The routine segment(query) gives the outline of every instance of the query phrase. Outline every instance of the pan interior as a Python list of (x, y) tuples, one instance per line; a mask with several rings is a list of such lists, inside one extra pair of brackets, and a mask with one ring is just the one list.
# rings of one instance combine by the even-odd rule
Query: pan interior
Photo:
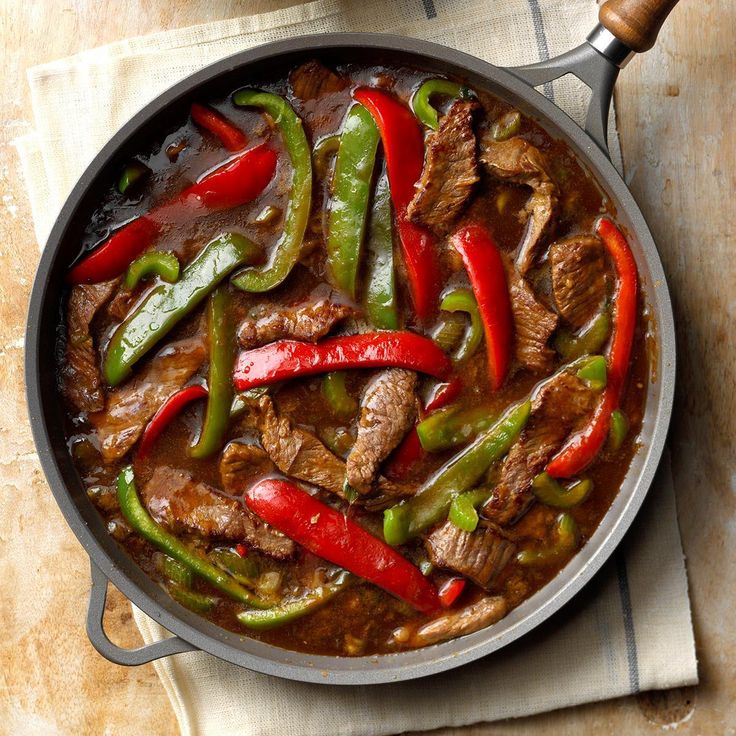
[[(149, 104), (114, 136), (87, 169), (62, 209), (40, 262), (28, 316), (26, 373), (30, 418), (42, 465), (61, 510), (92, 560), (131, 601), (168, 629), (198, 647), (228, 661), (262, 672), (297, 680), (336, 684), (368, 684), (411, 679), (450, 669), (499, 649), (540, 624), (579, 591), (610, 555), (632, 521), (650, 485), (660, 457), (670, 417), (674, 377), (674, 344), (671, 305), (659, 258), (641, 213), (611, 163), (579, 127), (547, 100), (507, 72), (456, 51), (418, 40), (368, 34), (336, 34), (279, 41), (223, 60), (185, 80)], [(127, 156), (146, 143), (151, 131), (173, 130), (186, 115), (191, 100), (224, 95), (241, 86), (282, 73), (312, 57), (329, 64), (345, 63), (406, 65), (466, 79), (468, 83), (504, 99), (541, 124), (554, 137), (564, 139), (611, 200), (619, 223), (627, 233), (638, 264), (647, 312), (652, 321), (657, 349), (653, 355), (640, 450), (635, 456), (622, 487), (594, 535), (569, 564), (552, 581), (498, 623), (472, 635), (422, 649), (397, 654), (354, 658), (325, 657), (292, 652), (231, 633), (180, 607), (136, 565), (108, 534), (102, 519), (88, 499), (68, 451), (63, 429), (64, 424), (53, 371), (48, 370), (47, 346), (56, 342), (66, 268), (78, 250), (84, 227), (95, 206), (99, 182), (109, 182)]]

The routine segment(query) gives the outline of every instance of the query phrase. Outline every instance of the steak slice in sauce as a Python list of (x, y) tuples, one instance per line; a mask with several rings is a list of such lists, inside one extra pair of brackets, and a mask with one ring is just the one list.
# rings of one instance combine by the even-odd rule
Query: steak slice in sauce
[(340, 321), (355, 314), (355, 309), (347, 304), (333, 302), (328, 299), (322, 299), (318, 301), (290, 309), (286, 308), (262, 310), (260, 314), (243, 322), (238, 330), (238, 339), (242, 348), (251, 349), (267, 343), (282, 339), (291, 339), (315, 342), (324, 336)]
[(549, 372), (553, 367), (555, 352), (547, 345), (558, 324), (559, 318), (555, 313), (547, 309), (536, 297), (528, 283), (514, 269), (510, 269), (508, 275), (511, 306), (514, 325), (514, 357), (525, 368), (541, 373)]
[(195, 532), (203, 536), (230, 541), (245, 542), (276, 559), (287, 559), (295, 553), (295, 542), (271, 528), (248, 512), (240, 501), (223, 496), (206, 483), (195, 481), (189, 472), (165, 466), (158, 466), (150, 480), (143, 486), (142, 497), (153, 518), (176, 534), (183, 532)]
[(75, 285), (71, 290), (67, 310), (67, 338), (63, 365), (61, 372), (61, 387), (63, 395), (78, 411), (89, 413), (100, 411), (104, 408), (105, 398), (99, 364), (99, 358), (90, 329), (91, 324), (96, 314), (112, 297), (120, 280), (114, 279), (103, 283)]
[(105, 411), (92, 415), (90, 419), (96, 429), (102, 455), (107, 462), (120, 458), (130, 449), (140, 436), (147, 423), (168, 397), (183, 387), (199, 368), (205, 359), (206, 351), (201, 335), (168, 344), (133, 379), (108, 394)]
[(223, 451), (220, 459), (219, 470), (223, 489), (230, 495), (240, 495), (261, 478), (274, 472), (276, 468), (267, 453), (260, 447), (240, 442), (230, 442)]
[(423, 647), (453, 638), (475, 632), (498, 621), (506, 615), (508, 608), (506, 600), (503, 596), (482, 597), (483, 598), (467, 606), (441, 616), (421, 626), (410, 634), (407, 643), (412, 647)]
[(579, 425), (581, 419), (590, 413), (595, 405), (596, 395), (579, 379), (571, 373), (564, 371), (555, 375), (539, 387), (533, 399), (530, 418), (518, 441), (513, 445), (502, 466), (500, 477), (491, 497), (483, 507), (483, 516), (500, 525), (513, 523), (527, 510), (533, 499), (531, 485), (534, 477), (543, 471), (548, 461), (559, 450), (569, 434)]
[(448, 520), (428, 535), (425, 544), (432, 563), (438, 567), (453, 570), (468, 578), (481, 587), (488, 588), (511, 559), (514, 553), (515, 545), (502, 536), (490, 526), (482, 524), (473, 532), (464, 531)]
[(429, 228), (439, 234), (446, 233), (465, 205), (475, 184), (479, 180), (476, 149), (476, 140), (473, 130), (473, 110), (478, 107), (476, 101), (459, 101), (454, 103), (441, 121), (439, 129), (428, 136), (425, 163), (420, 180), (416, 186), (417, 190), (406, 211), (410, 219)]
[(551, 177), (546, 159), (540, 150), (521, 137), (513, 137), (501, 142), (494, 141), (491, 135), (485, 135), (482, 140), (480, 160), (491, 174), (497, 178), (528, 186), (532, 189), (532, 194), (527, 203), (525, 209), (528, 214), (527, 226), (516, 259), (516, 265), (521, 274), (525, 274), (534, 263), (542, 239), (549, 227), (556, 209), (558, 197), (557, 187)]
[(555, 302), (560, 313), (567, 322), (575, 329), (583, 327), (599, 310), (606, 295), (606, 264), (602, 244), (597, 237), (590, 235), (576, 235), (556, 242), (549, 248), (549, 258), (551, 266), (552, 286)]
[(320, 487), (341, 497), (345, 497), (343, 487), (345, 476), (345, 464), (328, 449), (319, 439), (309, 432), (294, 425), (288, 417), (279, 413), (268, 394), (258, 400), (256, 416), (256, 422), (261, 435), (261, 444), (270, 458), (282, 473)]
[(301, 65), (291, 73), (289, 78), (293, 93), (297, 97), (304, 101), (313, 100), (324, 95), (344, 91), (349, 85), (348, 80), (336, 74), (316, 60), (311, 60)]
[(417, 375), (412, 371), (400, 368), (392, 368), (381, 372), (374, 378), (365, 390), (361, 403), (361, 410), (356, 441), (347, 458), (347, 478), (350, 485), (362, 494), (368, 493), (371, 489), (380, 465), (400, 442), (414, 422), (417, 413), (416, 398)]

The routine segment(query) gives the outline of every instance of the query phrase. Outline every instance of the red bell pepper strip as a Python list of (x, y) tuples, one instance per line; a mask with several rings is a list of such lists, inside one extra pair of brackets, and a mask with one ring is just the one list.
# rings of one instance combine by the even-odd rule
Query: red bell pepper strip
[(419, 611), (428, 615), (438, 612), (440, 605), (436, 589), (419, 570), (398, 552), (337, 510), (328, 506), (287, 481), (267, 478), (255, 484), (245, 494), (245, 501), (250, 510), (272, 526), (316, 555), (357, 575), (405, 601)]
[(469, 225), (456, 232), (451, 238), (451, 243), (460, 254), (468, 273), (484, 327), (489, 368), (490, 383), (493, 390), (498, 390), (504, 382), (510, 363), (512, 335), (512, 316), (510, 299), (503, 262), (497, 247), (488, 231), (480, 225)]
[(376, 332), (330, 338), (315, 344), (293, 340), (282, 340), (254, 349), (242, 352), (237, 359), (234, 374), (234, 386), (240, 391), (300, 376), (310, 375), (338, 370), (395, 366), (427, 373), (443, 380), (451, 371), (451, 363), (446, 354), (431, 340), (411, 332)]
[(443, 607), (450, 607), (454, 604), (461, 594), (466, 586), (466, 581), (462, 578), (456, 577), (449, 579), (440, 586), (438, 593), (440, 601)]
[[(409, 472), (415, 463), (419, 461), (426, 453), (421, 444), (415, 425), (407, 434), (392, 455), (385, 470), (386, 476), (393, 480), (403, 479)], [(452, 402), (460, 393), (463, 385), (461, 377), (455, 377), (448, 382), (439, 385), (431, 399), (426, 404), (419, 418), (423, 418), (428, 414), (441, 408)]]
[(195, 103), (191, 105), (191, 118), (200, 127), (216, 136), (227, 150), (234, 153), (243, 150), (247, 144), (247, 139), (244, 133), (218, 112), (206, 106)]
[(197, 384), (185, 387), (168, 397), (151, 419), (143, 433), (137, 451), (138, 458), (142, 459), (147, 456), (156, 440), (163, 431), (182, 410), (184, 406), (191, 402), (208, 396), (208, 391), (202, 386)]
[(172, 199), (129, 223), (118, 230), (106, 241), (73, 267), (66, 278), (73, 284), (100, 282), (114, 278), (124, 271), (133, 260), (154, 241), (165, 225), (202, 216), (215, 211), (227, 209), (243, 204), (257, 197), (272, 179), (276, 167), (277, 153), (262, 144), (241, 154), (208, 174)]
[(382, 140), (392, 200), (396, 214), (399, 234), (415, 311), (420, 319), (427, 318), (435, 308), (439, 291), (439, 271), (434, 239), (427, 230), (410, 221), (407, 216), (407, 208), (415, 193), (415, 184), (421, 177), (424, 161), (424, 139), (422, 130), (411, 110), (387, 92), (371, 88), (358, 88), (352, 96), (368, 109), (377, 124)]
[(548, 464), (546, 471), (550, 476), (557, 478), (571, 477), (581, 472), (592, 462), (606, 441), (612, 413), (619, 405), (628, 371), (637, 317), (638, 278), (635, 260), (624, 236), (609, 218), (601, 218), (596, 228), (614, 265), (618, 278), (618, 287), (614, 302), (613, 331), (608, 354), (607, 385), (591, 420), (587, 426), (567, 443)]

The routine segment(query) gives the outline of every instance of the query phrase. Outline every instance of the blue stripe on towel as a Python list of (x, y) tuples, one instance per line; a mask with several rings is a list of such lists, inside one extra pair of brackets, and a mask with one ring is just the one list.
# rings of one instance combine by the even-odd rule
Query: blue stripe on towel
[(616, 557), (617, 578), (624, 622), (630, 689), (632, 693), (640, 693), (638, 658), (628, 579), (626, 565), (623, 555), (619, 552)]
[[(531, 12), (538, 49), (541, 60), (545, 61), (550, 58), (543, 18), (538, 0), (528, 0), (529, 7)], [(554, 91), (551, 82), (547, 82), (543, 86), (544, 93), (550, 100), (554, 102)]]
[(422, 2), (425, 12), (427, 18), (431, 19), (435, 18), (437, 14), (436, 9), (434, 4), (434, 0), (422, 0)]

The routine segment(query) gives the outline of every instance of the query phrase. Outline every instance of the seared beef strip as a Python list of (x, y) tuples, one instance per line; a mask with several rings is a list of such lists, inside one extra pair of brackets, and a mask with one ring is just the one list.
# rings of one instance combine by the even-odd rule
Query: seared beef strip
[(311, 60), (301, 65), (290, 74), (289, 78), (292, 90), (294, 95), (304, 101), (315, 99), (323, 95), (343, 91), (349, 84), (347, 79), (336, 74), (316, 60)]
[(326, 335), (338, 322), (355, 314), (354, 308), (346, 304), (336, 303), (326, 299), (293, 308), (261, 309), (259, 314), (243, 322), (238, 330), (238, 339), (242, 348), (251, 349), (267, 343), (282, 339), (291, 339), (315, 342)]
[(553, 295), (558, 309), (563, 318), (575, 329), (579, 329), (587, 323), (600, 308), (605, 297), (606, 285), (606, 264), (602, 244), (597, 237), (590, 235), (576, 235), (556, 242), (549, 248), (549, 258), (551, 266)]
[(99, 411), (104, 407), (105, 397), (99, 365), (99, 359), (90, 329), (91, 324), (96, 314), (112, 298), (120, 279), (95, 284), (81, 284), (72, 287), (67, 308), (67, 337), (64, 360), (61, 372), (61, 388), (64, 396), (78, 411), (89, 413)]
[(490, 526), (482, 523), (472, 532), (464, 531), (448, 520), (429, 534), (426, 540), (426, 546), (430, 559), (435, 566), (453, 570), (468, 578), (481, 587), (488, 588), (511, 559), (515, 549), (514, 544), (506, 539)]
[(108, 394), (105, 411), (91, 416), (91, 420), (96, 429), (103, 457), (108, 462), (121, 457), (130, 449), (140, 436), (147, 423), (168, 397), (183, 387), (202, 364), (206, 356), (206, 350), (201, 335), (168, 344), (131, 380)]
[(225, 448), (220, 458), (219, 469), (223, 490), (232, 495), (240, 495), (259, 479), (275, 471), (275, 467), (265, 450), (260, 447), (240, 442), (230, 442)]
[(287, 559), (295, 553), (295, 542), (270, 527), (246, 510), (240, 501), (217, 494), (215, 489), (204, 483), (195, 481), (189, 472), (165, 466), (158, 466), (150, 480), (143, 486), (142, 495), (144, 502), (154, 519), (177, 534), (183, 531), (195, 532), (203, 536), (232, 541), (245, 542), (277, 559)]
[(525, 274), (534, 263), (540, 242), (552, 220), (558, 198), (557, 188), (549, 172), (548, 164), (542, 152), (523, 138), (513, 137), (501, 142), (494, 141), (491, 135), (487, 134), (482, 138), (480, 160), (492, 175), (500, 179), (530, 186), (533, 191), (525, 207), (529, 217), (524, 235), (516, 259), (516, 265), (521, 274)]
[[(278, 412), (269, 396), (265, 395), (254, 402), (252, 412), (255, 424), (261, 435), (261, 444), (273, 462), (282, 473), (317, 486), (346, 499), (344, 485), (346, 474), (346, 464), (323, 445), (321, 441), (309, 432), (294, 425), (290, 419)], [(376, 484), (376, 490), (380, 495), (376, 502), (389, 498), (395, 504), (396, 497), (413, 493), (415, 489), (397, 484), (381, 477)]]
[(257, 426), (261, 434), (261, 444), (278, 469), (285, 474), (320, 487), (344, 498), (345, 464), (320, 442), (318, 438), (305, 430), (294, 426), (289, 418), (279, 413), (268, 394), (258, 399), (256, 417)]
[(427, 227), (439, 234), (446, 233), (465, 205), (475, 184), (479, 180), (477, 162), (476, 141), (472, 125), (473, 110), (478, 107), (476, 102), (459, 100), (455, 102), (441, 120), (439, 130), (428, 135), (425, 162), (420, 181), (416, 185), (417, 191), (407, 209), (408, 218)]
[(513, 445), (502, 466), (499, 482), (483, 508), (483, 516), (501, 525), (513, 523), (525, 512), (533, 499), (531, 488), (532, 481), (544, 468), (553, 455), (559, 450), (567, 437), (578, 425), (581, 419), (591, 412), (595, 404), (596, 394), (572, 373), (563, 370), (542, 384), (536, 392), (532, 402), (531, 415), (517, 442)]
[(548, 342), (557, 327), (559, 318), (538, 301), (528, 283), (514, 269), (510, 269), (508, 275), (509, 290), (514, 328), (514, 357), (524, 367), (539, 373), (547, 373), (552, 369), (555, 355), (553, 350), (548, 346)]
[(417, 411), (416, 398), (417, 375), (412, 371), (400, 368), (390, 368), (379, 373), (366, 388), (361, 403), (361, 411), (356, 441), (347, 458), (347, 478), (350, 485), (363, 495), (370, 491), (380, 465), (400, 442), (415, 420)]
[(506, 615), (508, 607), (504, 596), (482, 597), (476, 602), (458, 610), (452, 611), (425, 624), (412, 633), (407, 643), (413, 647), (421, 647), (433, 644), (477, 631), (498, 621)]

